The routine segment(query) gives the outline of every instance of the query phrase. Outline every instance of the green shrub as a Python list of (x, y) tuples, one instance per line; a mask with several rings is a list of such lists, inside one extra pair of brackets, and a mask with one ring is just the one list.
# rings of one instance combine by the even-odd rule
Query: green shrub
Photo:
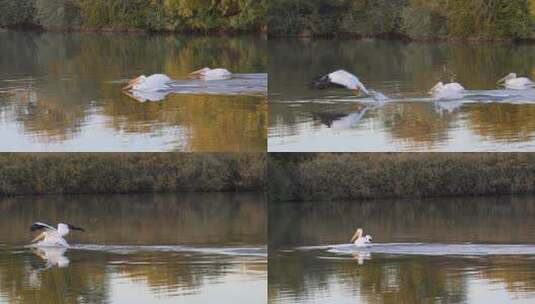
[(87, 27), (94, 28), (99, 28), (106, 27), (110, 28), (129, 29), (135, 28), (155, 30), (160, 30), (164, 28), (165, 24), (165, 17), (163, 0), (78, 0), (77, 2), (80, 8), (81, 14), (82, 24)]
[(430, 38), (447, 36), (447, 17), (442, 13), (448, 8), (440, 1), (430, 1), (412, 0), (409, 5), (403, 8), (402, 13), (402, 19), (401, 32), (409, 37), (422, 38)]
[(36, 19), (39, 25), (40, 25), (46, 29), (70, 29), (79, 27), (80, 21), (80, 10), (75, 0), (36, 0)]
[(179, 30), (197, 30), (201, 31), (220, 30), (245, 30), (258, 29), (264, 24), (267, 7), (266, 0), (221, 0), (217, 1), (207, 0), (165, 0), (165, 10), (167, 13), (167, 23), (170, 29)]
[[(532, 34), (533, 16), (530, 12), (530, 2), (526, 0), (377, 0), (339, 0), (335, 1), (321, 0), (272, 0), (269, 7), (269, 31), (271, 35), (279, 36), (292, 35), (335, 35), (339, 33), (348, 33), (360, 36), (374, 36), (386, 34), (404, 35), (415, 38), (451, 37), (456, 38), (483, 38), (487, 39), (506, 38), (526, 38)], [(531, 10), (535, 6), (531, 2)]]

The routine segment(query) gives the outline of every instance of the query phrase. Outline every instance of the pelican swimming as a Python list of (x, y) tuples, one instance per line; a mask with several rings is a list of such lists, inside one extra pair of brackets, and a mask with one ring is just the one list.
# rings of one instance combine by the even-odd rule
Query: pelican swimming
[(511, 73), (499, 80), (498, 81), (497, 83), (504, 86), (509, 89), (519, 90), (532, 88), (535, 86), (535, 82), (534, 82), (530, 79), (526, 77), (517, 77), (517, 73)]
[(463, 97), (466, 90), (463, 86), (458, 83), (449, 83), (445, 84), (439, 81), (428, 93), (436, 99), (459, 99)]
[(128, 85), (122, 88), (124, 91), (128, 90), (144, 92), (151, 92), (162, 91), (170, 89), (168, 85), (173, 80), (165, 74), (154, 74), (149, 76), (142, 75), (128, 81)]
[(32, 242), (34, 246), (53, 247), (63, 247), (67, 248), (70, 246), (64, 238), (69, 232), (71, 230), (76, 230), (84, 232), (86, 231), (82, 228), (76, 227), (72, 225), (61, 223), (58, 224), (56, 228), (44, 223), (39, 222), (35, 222), (30, 226), (30, 231), (43, 230), (43, 232), (33, 239)]
[(351, 239), (351, 241), (354, 245), (361, 246), (368, 246), (372, 244), (372, 237), (369, 235), (367, 235), (363, 236), (363, 230), (362, 228), (358, 228), (355, 233)]
[(313, 86), (318, 89), (323, 89), (332, 86), (344, 87), (350, 90), (356, 95), (361, 91), (367, 95), (369, 95), (369, 92), (356, 76), (344, 70), (338, 70), (321, 77), (320, 77), (313, 82)]
[(226, 69), (222, 68), (217, 68), (213, 69), (206, 67), (205, 68), (192, 72), (188, 75), (190, 79), (212, 80), (221, 80), (228, 79), (232, 77), (232, 73)]

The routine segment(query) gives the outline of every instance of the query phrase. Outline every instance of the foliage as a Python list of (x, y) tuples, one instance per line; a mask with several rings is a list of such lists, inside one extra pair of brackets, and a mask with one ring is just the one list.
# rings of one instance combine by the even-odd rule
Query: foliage
[(0, 155), (0, 195), (36, 194), (53, 193), (63, 194), (70, 193), (135, 193), (139, 192), (212, 191), (246, 191), (262, 189), (264, 178), (264, 154), (223, 154), (153, 153), (86, 153), (42, 154), (8, 153)]
[(0, 26), (18, 26), (32, 23), (35, 15), (35, 0), (21, 0), (17, 1), (9, 0), (0, 0), (0, 8), (2, 8), (0, 11)]
[(393, 34), (400, 27), (401, 19), (401, 9), (405, 4), (406, 0), (380, 0), (372, 1), (361, 0), (357, 1), (351, 1), (349, 7), (349, 11), (345, 11), (341, 18), (340, 30), (344, 32), (367, 36), (382, 34)]
[(12, 26), (25, 23), (34, 23), (46, 29), (67, 29), (80, 28), (99, 29), (104, 28), (124, 30), (137, 29), (151, 30), (204, 31), (256, 31), (263, 30), (267, 8), (267, 0), (121, 0), (22, 0), (18, 3), (12, 0), (0, 0), (0, 4), (5, 9), (0, 14), (0, 26)]
[(79, 17), (80, 11), (75, 0), (36, 0), (36, 19), (39, 25), (45, 28), (52, 29), (70, 29), (78, 27), (80, 22)]
[(528, 1), (522, 0), (475, 0), (471, 1), (459, 0), (450, 0), (448, 7), (448, 27), (450, 35), (457, 37), (468, 37), (474, 35), (481, 37), (505, 37), (524, 38), (528, 36), (530, 32), (530, 22)]
[(444, 1), (435, 1), (411, 0), (409, 4), (402, 11), (402, 26), (401, 31), (405, 34), (411, 37), (423, 38), (442, 37), (447, 35), (447, 18), (442, 12), (447, 9)]
[(258, 28), (263, 22), (267, 7), (265, 0), (221, 0), (217, 1), (209, 0), (165, 0), (165, 10), (168, 14), (167, 19), (170, 28), (180, 30), (188, 29), (206, 31), (218, 29), (223, 29), (246, 30), (252, 28)]
[(269, 6), (269, 30), (271, 35), (334, 35), (342, 33), (348, 33), (359, 36), (374, 36), (386, 34), (404, 35), (414, 38), (433, 38), (437, 37), (497, 39), (506, 38), (524, 38), (529, 37), (532, 31), (534, 3), (526, 0), (398, 0), (391, 1), (387, 0), (338, 0), (334, 1), (320, 0), (305, 1), (301, 0), (272, 0)]
[(126, 29), (139, 28), (143, 28), (157, 30), (163, 29), (165, 24), (165, 17), (163, 9), (163, 0), (78, 0), (78, 4), (81, 10), (81, 15), (84, 26), (95, 28), (105, 27)]
[(456, 153), (436, 154), (432, 153), (412, 154), (397, 153), (391, 154), (369, 153), (328, 154), (300, 154), (308, 157), (295, 161), (296, 154), (288, 158), (281, 153), (273, 162), (270, 158), (268, 165), (269, 195), (271, 200), (287, 201), (292, 200), (350, 200), (383, 198), (490, 195), (520, 193), (533, 193), (535, 189), (535, 156), (528, 154), (505, 154), (495, 153), (473, 154)]

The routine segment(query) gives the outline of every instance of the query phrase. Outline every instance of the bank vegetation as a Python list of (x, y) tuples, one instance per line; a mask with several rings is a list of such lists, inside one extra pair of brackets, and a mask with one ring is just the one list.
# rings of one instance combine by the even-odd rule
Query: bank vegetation
[(169, 153), (2, 153), (0, 157), (0, 196), (35, 194), (74, 194), (179, 192), (263, 191), (265, 168), (265, 157), (264, 153), (240, 154)]
[(534, 38), (535, 10), (535, 0), (368, 0), (271, 0), (269, 8), (269, 33), (273, 36), (326, 36), (347, 35), (359, 37), (390, 36), (418, 39), (464, 39), (487, 40), (522, 39)]
[(417, 198), (451, 196), (499, 195), (527, 193), (535, 193), (535, 154), (529, 153), (358, 153), (282, 154), (271, 154), (268, 163), (268, 192), (270, 201), (309, 201), (332, 200), (354, 200), (384, 198)]
[(51, 30), (136, 31), (163, 31), (213, 33), (236, 32), (254, 32), (265, 31), (267, 5), (265, 0), (0, 0), (0, 27), (15, 28), (29, 28)]

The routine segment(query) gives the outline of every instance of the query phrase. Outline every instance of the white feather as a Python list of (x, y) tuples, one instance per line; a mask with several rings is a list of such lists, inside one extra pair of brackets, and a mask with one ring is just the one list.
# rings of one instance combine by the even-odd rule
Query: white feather
[(365, 87), (356, 76), (344, 70), (338, 70), (329, 74), (328, 75), (328, 76), (331, 82), (336, 84), (341, 85), (351, 90), (362, 90), (365, 94), (369, 94), (368, 90)]
[(451, 83), (443, 84), (442, 82), (438, 82), (429, 92), (435, 99), (442, 100), (459, 99), (463, 97), (465, 92), (465, 88), (458, 83)]
[(152, 92), (165, 90), (169, 89), (168, 84), (173, 80), (166, 75), (162, 74), (154, 74), (147, 77), (143, 75), (139, 77), (139, 81), (135, 81), (137, 82), (132, 85), (132, 90), (140, 91), (145, 92)]

